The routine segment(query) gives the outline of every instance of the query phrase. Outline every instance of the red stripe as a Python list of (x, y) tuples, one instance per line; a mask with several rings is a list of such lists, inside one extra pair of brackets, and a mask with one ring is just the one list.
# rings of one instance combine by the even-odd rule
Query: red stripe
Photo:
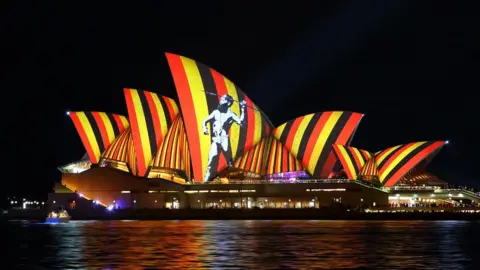
[(295, 171), (295, 159), (293, 155), (289, 153), (288, 158), (289, 156), (289, 166), (290, 166), (289, 170), (291, 171)]
[(379, 153), (375, 158), (376, 160), (380, 160), (385, 154), (386, 156), (386, 152), (387, 153), (389, 149), (393, 148), (394, 147), (390, 147), (386, 149)]
[[(334, 144), (346, 145), (349, 140), (351, 137), (355, 129), (358, 125), (363, 115), (358, 113), (352, 113), (347, 122), (343, 128)], [(320, 175), (324, 176), (329, 175), (332, 171), (335, 164), (336, 160), (335, 156), (330, 152), (329, 156), (327, 160), (327, 161), (322, 169), (322, 174)], [(327, 147), (331, 147), (329, 146), (324, 146)]]
[(353, 157), (355, 161), (354, 169), (357, 170), (361, 169), (361, 161), (359, 157), (357, 156), (355, 152), (356, 152), (354, 148), (352, 147), (346, 147), (347, 149), (345, 150), (350, 151), (350, 153)]
[(252, 162), (254, 155), (254, 151), (248, 151), (247, 154), (248, 152), (246, 164), (244, 169), (245, 169), (249, 171), (251, 170)]
[(105, 151), (107, 149), (110, 144), (110, 139), (109, 141), (108, 135), (105, 124), (99, 112), (92, 112), (92, 114), (100, 130), (101, 135), (104, 147), (105, 147)]
[(273, 173), (276, 173), (281, 171), (282, 161), (282, 152), (281, 150), (283, 146), (281, 146), (279, 141), (277, 140), (275, 140), (275, 151), (271, 158), (275, 159), (274, 160), (273, 165), (274, 163), (274, 166), (272, 170)]
[(418, 153), (412, 158), (401, 168), (389, 179), (387, 181), (384, 186), (387, 187), (391, 187), (395, 185), (407, 172), (413, 168), (419, 163), (426, 158), (437, 149), (445, 144), (441, 140), (440, 142), (436, 142), (429, 146), (424, 149)]
[(415, 143), (408, 143), (401, 147), (397, 148), (392, 156), (390, 156), (388, 160), (384, 164), (380, 170), (378, 175), (382, 175), (383, 173), (394, 160), (402, 153), (407, 149)]
[[(215, 85), (218, 101), (220, 101), (221, 97), (226, 94), (228, 94), (228, 90), (225, 83), (225, 77), (216, 71), (210, 68), (210, 71), (212, 75)], [(217, 171), (219, 171), (224, 168), (225, 168), (226, 164), (226, 161), (225, 156), (224, 159), (220, 158), (218, 164)], [(231, 129), (228, 130), (229, 136), (230, 137), (231, 135)]]
[(265, 156), (266, 142), (264, 138), (260, 143), (263, 145), (261, 145), (260, 154), (261, 155), (260, 159), (258, 171), (262, 174), (264, 174), (265, 164), (265, 160), (264, 158)]
[(168, 112), (169, 110), (169, 115), (166, 117), (170, 117), (171, 121), (172, 119), (172, 122), (176, 115), (173, 106), (174, 100), (163, 96), (160, 96), (160, 98), (163, 98), (167, 106)]
[(95, 156), (92, 146), (89, 141), (82, 124), (79, 118), (78, 117), (77, 113), (71, 111), (70, 116), (82, 141), (85, 148), (89, 156), (91, 162), (94, 164), (98, 163), (98, 161)]
[(312, 155), (315, 145), (320, 134), (325, 125), (325, 124), (330, 117), (332, 113), (333, 112), (324, 112), (320, 117), (317, 123), (316, 124), (314, 129), (309, 137), (307, 145), (304, 156), (302, 160), (302, 164), (308, 169), (308, 165)]
[(267, 156), (265, 168), (266, 168), (266, 174), (270, 174), (271, 170), (270, 161), (272, 157), (272, 155), (274, 151), (274, 145), (272, 139), (272, 137), (269, 137), (268, 140), (269, 140), (268, 143), (269, 143), (268, 148), (266, 148), (266, 156)]
[(189, 148), (191, 155), (194, 175), (196, 182), (203, 182), (202, 173), (203, 175), (200, 148), (200, 142), (199, 135), (197, 130), (196, 115), (187, 76), (181, 60), (180, 56), (172, 54), (166, 53), (167, 60), (169, 64), (179, 98), (181, 100), (180, 104), (182, 112), (184, 116), (184, 122), (187, 129)]
[(110, 158), (117, 160), (118, 160), (117, 156), (122, 144), (121, 143), (124, 136), (121, 136), (124, 134), (121, 134), (119, 138), (113, 142), (112, 147), (116, 147), (113, 149), (113, 153), (114, 154), (110, 155)]
[(370, 153), (368, 151), (364, 150), (360, 150), (365, 161), (365, 162), (369, 160), (371, 157)]
[(225, 77), (221, 74), (214, 70), (210, 68), (210, 71), (214, 80), (214, 84), (215, 83), (218, 101), (220, 101), (221, 97), (226, 94), (228, 94), (228, 90), (225, 83)]
[(244, 146), (240, 146), (243, 148), (249, 146), (247, 147), (253, 146), (254, 142), (255, 124), (255, 113), (252, 108), (253, 108), (254, 104), (248, 96), (244, 95), (244, 97), (248, 107), (244, 110), (247, 116), (247, 124), (248, 126), (246, 127), (247, 135), (246, 139), (245, 144)]
[[(154, 152), (156, 152), (163, 138), (163, 137), (159, 115), (160, 112), (156, 108), (153, 95), (157, 95), (155, 94), (147, 91), (143, 91), (143, 95), (144, 94), (148, 104), (148, 112), (151, 114), (152, 118), (155, 137), (156, 143), (156, 145), (150, 147), (154, 147)], [(147, 129), (153, 128), (147, 126)]]
[(263, 146), (262, 143), (261, 145), (262, 141), (260, 141), (258, 146), (256, 148), (256, 156), (254, 169), (257, 174), (260, 174), (261, 172), (261, 165), (263, 153), (262, 150)]
[(284, 147), (282, 147), (282, 151), (281, 156), (282, 165), (281, 172), (288, 172), (289, 168), (288, 167), (288, 153), (286, 148)]
[(323, 178), (323, 177), (328, 178), (329, 175), (333, 172), (333, 168), (337, 160), (332, 150), (331, 150), (328, 156), (322, 171), (322, 174), (319, 176)]
[(167, 143), (165, 144), (164, 145), (164, 151), (166, 151), (165, 162), (161, 166), (171, 167), (171, 156), (172, 152), (176, 150), (174, 147), (174, 142), (172, 134), (169, 134), (164, 143)]
[(264, 145), (260, 143), (263, 141), (260, 141), (258, 146), (256, 148), (256, 155), (254, 167), (255, 172), (259, 174), (261, 173), (261, 165), (263, 154), (263, 150), (262, 152), (263, 146)]
[[(304, 118), (304, 116), (296, 118), (288, 131), (289, 132), (288, 134), (285, 142), (284, 145), (287, 149), (292, 149), (292, 144), (297, 132), (298, 132), (298, 128), (301, 122)], [(285, 133), (285, 130), (284, 131)]]
[(142, 146), (141, 141), (139, 128), (132, 96), (130, 91), (136, 91), (133, 89), (125, 88), (124, 91), (129, 119), (130, 124), (132, 132), (133, 141), (135, 153), (136, 163), (136, 167), (139, 176), (143, 176), (146, 172), (146, 168), (144, 155)]
[(119, 130), (119, 133), (122, 133), (126, 128), (123, 123), (121, 119), (121, 116), (116, 114), (113, 114), (113, 117), (117, 126)]

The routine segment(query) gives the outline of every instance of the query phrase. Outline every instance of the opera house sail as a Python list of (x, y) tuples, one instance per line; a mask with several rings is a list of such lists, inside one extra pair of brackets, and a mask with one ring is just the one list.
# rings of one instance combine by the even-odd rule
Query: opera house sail
[(333, 202), (355, 204), (360, 198), (372, 204), (383, 205), (388, 204), (388, 189), (403, 185), (415, 185), (415, 181), (428, 178), (438, 185), (444, 183), (427, 172), (425, 168), (444, 145), (445, 141), (424, 141), (404, 144), (373, 152), (352, 146), (353, 138), (364, 115), (358, 112), (340, 111), (320, 111), (297, 117), (275, 127), (257, 104), (233, 82), (215, 70), (199, 62), (180, 55), (165, 53), (178, 97), (167, 97), (150, 90), (126, 88), (122, 91), (125, 99), (125, 114), (81, 111), (68, 113), (87, 153), (84, 158), (61, 167), (63, 186), (96, 204), (121, 208), (142, 207), (216, 207), (220, 205), (232, 207), (318, 207)]

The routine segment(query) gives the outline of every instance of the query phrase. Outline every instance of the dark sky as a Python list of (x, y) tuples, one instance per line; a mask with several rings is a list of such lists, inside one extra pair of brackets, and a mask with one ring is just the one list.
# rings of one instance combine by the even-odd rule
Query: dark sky
[(115, 5), (75, 6), (70, 3), (48, 5), (40, 1), (18, 1), (5, 5), (0, 15), (1, 56), (3, 92), (2, 118), (4, 123), (1, 150), (3, 154), (2, 194), (22, 190), (28, 193), (47, 192), (54, 181), (61, 180), (56, 166), (79, 159), (85, 152), (71, 122), (65, 114), (66, 110), (94, 110), (126, 114), (122, 88), (127, 87), (145, 89), (176, 98), (173, 82), (163, 52), (177, 53), (200, 61), (222, 73), (244, 90), (265, 111), (275, 126), (306, 113), (328, 110), (347, 110), (366, 113), (351, 145), (375, 151), (398, 144), (421, 140), (450, 140), (450, 144), (441, 151), (430, 167), (431, 171), (449, 182), (480, 186), (480, 180), (477, 176), (479, 127), (478, 114), (478, 66), (480, 42), (480, 19), (473, 3), (449, 1), (379, 1), (312, 1), (298, 5), (290, 1), (266, 3), (243, 1), (183, 1), (156, 1), (157, 5)]

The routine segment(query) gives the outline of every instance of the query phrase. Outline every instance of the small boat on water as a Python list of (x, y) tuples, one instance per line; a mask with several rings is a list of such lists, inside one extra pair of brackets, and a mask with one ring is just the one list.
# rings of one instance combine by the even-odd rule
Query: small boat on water
[(48, 223), (66, 223), (70, 221), (71, 217), (66, 210), (61, 210), (57, 212), (54, 211), (50, 212), (45, 222)]

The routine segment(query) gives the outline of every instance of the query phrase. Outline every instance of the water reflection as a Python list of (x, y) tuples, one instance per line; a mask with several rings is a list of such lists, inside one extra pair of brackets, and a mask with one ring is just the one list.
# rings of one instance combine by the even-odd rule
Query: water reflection
[(458, 269), (467, 268), (480, 269), (480, 262), (475, 253), (480, 247), (478, 240), (480, 226), (479, 222), (448, 221), (438, 222), (416, 221), (197, 221), (101, 221), (95, 222), (74, 222), (54, 225), (25, 223), (10, 223), (0, 224), (2, 232), (7, 232), (6, 237), (9, 248), (6, 259), (8, 264), (28, 269), (33, 266), (41, 266), (47, 269), (234, 269), (333, 269), (337, 268), (398, 269)]

